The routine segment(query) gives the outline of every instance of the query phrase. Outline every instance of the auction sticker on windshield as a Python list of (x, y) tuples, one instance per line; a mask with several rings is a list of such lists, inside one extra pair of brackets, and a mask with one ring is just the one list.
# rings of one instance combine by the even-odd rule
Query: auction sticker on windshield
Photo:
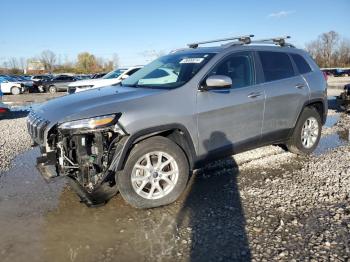
[(205, 58), (185, 58), (181, 60), (180, 63), (181, 64), (188, 64), (193, 63), (197, 64), (201, 63), (204, 59)]

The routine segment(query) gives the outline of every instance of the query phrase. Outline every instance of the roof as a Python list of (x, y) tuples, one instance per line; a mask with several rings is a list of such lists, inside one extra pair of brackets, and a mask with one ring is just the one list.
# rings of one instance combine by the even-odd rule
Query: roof
[[(290, 39), (290, 36), (278, 37), (265, 39), (253, 40), (254, 35), (245, 35), (243, 36), (237, 36), (229, 38), (218, 39), (207, 41), (197, 42), (188, 44), (189, 48), (184, 48), (175, 50), (169, 53), (178, 53), (180, 52), (184, 54), (189, 53), (189, 54), (198, 53), (219, 53), (223, 51), (234, 49), (240, 49), (257, 50), (255, 49), (263, 50), (261, 49), (270, 50), (275, 50), (278, 48), (287, 48), (296, 49), (292, 44), (286, 42), (286, 39)], [(216, 43), (219, 42), (226, 42), (220, 46), (206, 47), (198, 47), (201, 45), (211, 43)], [(234, 41), (227, 42), (231, 40)]]

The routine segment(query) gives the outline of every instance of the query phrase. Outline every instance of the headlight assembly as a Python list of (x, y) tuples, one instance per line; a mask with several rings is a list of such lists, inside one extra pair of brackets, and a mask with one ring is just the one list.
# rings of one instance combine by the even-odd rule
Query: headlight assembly
[(109, 115), (101, 116), (91, 118), (72, 121), (63, 123), (58, 126), (59, 129), (70, 129), (68, 130), (75, 129), (95, 129), (108, 127), (114, 125), (118, 120), (121, 115), (122, 114), (113, 114)]

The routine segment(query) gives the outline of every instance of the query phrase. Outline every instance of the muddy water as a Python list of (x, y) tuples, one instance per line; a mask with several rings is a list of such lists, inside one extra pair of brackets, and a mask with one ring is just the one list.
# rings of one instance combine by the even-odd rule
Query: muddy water
[(349, 130), (341, 130), (334, 134), (330, 134), (323, 137), (321, 137), (319, 144), (316, 149), (313, 153), (315, 155), (320, 155), (328, 151), (337, 147), (348, 145), (350, 140)]
[[(209, 256), (214, 262), (222, 256), (250, 258), (249, 249), (245, 231), (245, 222), (236, 182), (238, 170), (229, 165), (227, 169), (223, 168), (223, 173), (214, 177), (192, 176), (187, 192), (177, 203), (165, 207), (148, 210), (137, 210), (127, 205), (118, 194), (105, 206), (98, 208), (88, 208), (79, 202), (77, 197), (62, 180), (47, 184), (34, 168), (35, 157), (39, 154), (37, 150), (31, 150), (18, 157), (10, 171), (0, 175), (0, 227), (1, 231), (0, 240), (1, 261), (148, 261), (167, 261), (182, 260), (200, 261)], [(216, 250), (210, 254), (206, 253), (208, 249)]]
[(25, 261), (29, 256), (31, 261), (95, 261), (100, 259), (105, 260), (116, 253), (124, 260), (133, 260), (145, 255), (149, 257), (170, 254), (176, 245), (174, 232), (175, 228), (174, 210), (170, 216), (168, 209), (161, 209), (149, 211), (142, 211), (133, 209), (127, 206), (118, 196), (107, 205), (99, 209), (88, 208), (79, 202), (76, 196), (65, 184), (63, 180), (48, 184), (43, 180), (35, 169), (33, 164), (38, 154), (37, 150), (32, 150), (17, 158), (11, 171), (1, 175), (0, 186), (0, 224), (1, 232), (0, 250), (2, 257), (2, 261)]
[[(17, 157), (11, 170), (0, 175), (0, 249), (1, 261), (174, 261), (201, 261), (205, 260), (216, 261), (223, 259), (249, 260), (250, 256), (249, 247), (245, 229), (246, 224), (242, 201), (238, 188), (238, 183), (241, 189), (245, 184), (264, 183), (285, 172), (299, 167), (301, 162), (296, 158), (278, 170), (258, 169), (240, 171), (233, 159), (224, 160), (210, 168), (204, 169), (193, 175), (186, 192), (179, 201), (169, 206), (148, 210), (137, 210), (127, 205), (119, 194), (105, 206), (98, 208), (88, 208), (82, 204), (62, 179), (48, 184), (40, 176), (34, 166), (38, 151), (33, 149)], [(341, 131), (322, 137), (315, 155), (322, 154), (328, 150), (349, 142), (349, 131)], [(330, 128), (336, 121), (329, 123)]]

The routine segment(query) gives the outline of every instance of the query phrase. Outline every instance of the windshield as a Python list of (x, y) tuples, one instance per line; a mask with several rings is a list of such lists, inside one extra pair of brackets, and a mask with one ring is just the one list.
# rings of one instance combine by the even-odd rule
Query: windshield
[(126, 69), (117, 69), (119, 70), (112, 71), (107, 74), (101, 78), (105, 79), (110, 79), (117, 78), (123, 73), (128, 70)]
[(186, 83), (215, 55), (212, 53), (194, 53), (190, 54), (171, 54), (160, 58), (147, 65), (134, 74), (132, 75), (122, 82), (122, 86), (139, 87), (161, 88), (168, 89), (176, 88)]

